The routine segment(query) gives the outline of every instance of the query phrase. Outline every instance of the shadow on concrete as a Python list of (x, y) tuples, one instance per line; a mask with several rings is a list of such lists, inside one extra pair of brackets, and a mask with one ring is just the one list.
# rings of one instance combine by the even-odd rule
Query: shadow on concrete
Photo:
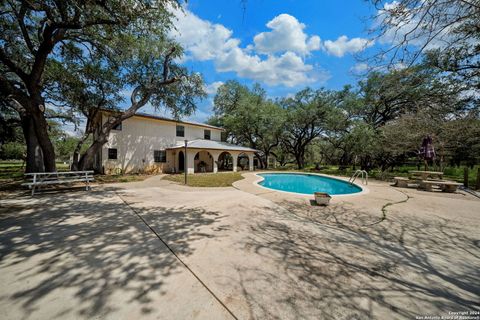
[(277, 267), (275, 271), (258, 268), (237, 268), (244, 295), (257, 318), (281, 319), (290, 313), (298, 318), (332, 319), (413, 318), (418, 315), (446, 315), (449, 311), (480, 310), (480, 250), (478, 236), (467, 235), (465, 230), (449, 220), (434, 217), (428, 221), (421, 218), (402, 219), (389, 218), (381, 223), (366, 227), (360, 226), (377, 216), (340, 205), (314, 208), (308, 212), (309, 204), (303, 205), (285, 202), (280, 205), (287, 211), (278, 211), (279, 219), (274, 221), (263, 221), (252, 226), (245, 246)]
[[(66, 304), (62, 314), (48, 316), (52, 318), (74, 312), (79, 316), (90, 318), (107, 316), (118, 308), (114, 296), (121, 294), (128, 296), (129, 301), (146, 306), (140, 311), (145, 314), (157, 311), (152, 303), (152, 295), (164, 294), (163, 283), (169, 276), (179, 272), (182, 266), (157, 238), (124, 203), (120, 202), (113, 192), (92, 191), (87, 193), (61, 194), (40, 194), (33, 199), (26, 197), (21, 201), (5, 201), (0, 208), (0, 269), (12, 270), (11, 279), (17, 284), (12, 292), (3, 291), (0, 300), (13, 302), (20, 305), (25, 315), (31, 314), (40, 308), (50, 294), (59, 290), (83, 303), (77, 307)], [(175, 241), (182, 254), (187, 256), (193, 252), (188, 243), (199, 237), (213, 236), (197, 232), (198, 228), (212, 224), (221, 218), (217, 213), (206, 211), (200, 208), (189, 209), (157, 207), (140, 209), (143, 214), (152, 216), (161, 215), (162, 225), (160, 233), (168, 236), (166, 240)]]

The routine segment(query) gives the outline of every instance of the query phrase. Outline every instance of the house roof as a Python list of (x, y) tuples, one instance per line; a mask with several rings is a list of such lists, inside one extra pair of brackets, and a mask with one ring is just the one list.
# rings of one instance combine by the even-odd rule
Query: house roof
[[(232, 151), (253, 152), (257, 152), (257, 150), (247, 147), (240, 146), (224, 142), (211, 140), (198, 139), (192, 140), (187, 142), (187, 148), (202, 149), (208, 149), (223, 150)], [(167, 149), (180, 149), (185, 147), (183, 142)]]
[(219, 127), (203, 123), (191, 121), (185, 121), (177, 120), (170, 118), (154, 115), (152, 115), (144, 113), (137, 113), (133, 116), (136, 117), (141, 117), (153, 119), (158, 120), (173, 122), (187, 124), (192, 125), (199, 126), (212, 129), (220, 130), (224, 131), (226, 129)]
[[(203, 123), (191, 121), (183, 121), (170, 118), (161, 116), (153, 115), (145, 113), (138, 112), (132, 117), (140, 117), (163, 121), (172, 122), (197, 126), (224, 131), (226, 129), (219, 127)], [(119, 112), (114, 110), (102, 109), (103, 112), (109, 113), (114, 112)]]

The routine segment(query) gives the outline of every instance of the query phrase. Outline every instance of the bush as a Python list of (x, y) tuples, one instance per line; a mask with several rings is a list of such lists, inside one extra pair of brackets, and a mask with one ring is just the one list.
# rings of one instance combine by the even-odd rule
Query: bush
[(18, 142), (10, 142), (3, 144), (0, 148), (0, 159), (9, 160), (20, 160), (25, 158), (26, 148), (27, 147), (23, 144)]

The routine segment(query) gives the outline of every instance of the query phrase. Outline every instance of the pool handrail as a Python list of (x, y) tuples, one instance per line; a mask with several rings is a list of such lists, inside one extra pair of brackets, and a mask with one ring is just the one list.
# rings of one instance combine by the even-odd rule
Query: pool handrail
[(366, 170), (356, 170), (355, 172), (349, 180), (349, 181), (352, 185), (356, 179), (360, 174), (362, 178), (362, 183), (366, 185), (368, 185), (368, 174)]

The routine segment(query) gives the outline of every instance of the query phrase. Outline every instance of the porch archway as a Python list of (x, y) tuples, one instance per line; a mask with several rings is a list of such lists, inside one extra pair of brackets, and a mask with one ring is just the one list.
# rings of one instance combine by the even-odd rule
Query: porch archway
[(184, 153), (183, 151), (179, 151), (178, 156), (178, 172), (184, 172), (185, 168), (185, 158)]
[(213, 172), (214, 170), (214, 161), (213, 157), (209, 152), (205, 150), (201, 150), (195, 154), (194, 161), (194, 171), (195, 173), (208, 172)]
[(238, 168), (243, 171), (248, 170), (249, 170), (249, 156), (245, 153), (240, 153), (237, 158), (237, 168)]
[(233, 159), (232, 155), (228, 152), (225, 151), (221, 153), (218, 158), (218, 171), (233, 171)]

